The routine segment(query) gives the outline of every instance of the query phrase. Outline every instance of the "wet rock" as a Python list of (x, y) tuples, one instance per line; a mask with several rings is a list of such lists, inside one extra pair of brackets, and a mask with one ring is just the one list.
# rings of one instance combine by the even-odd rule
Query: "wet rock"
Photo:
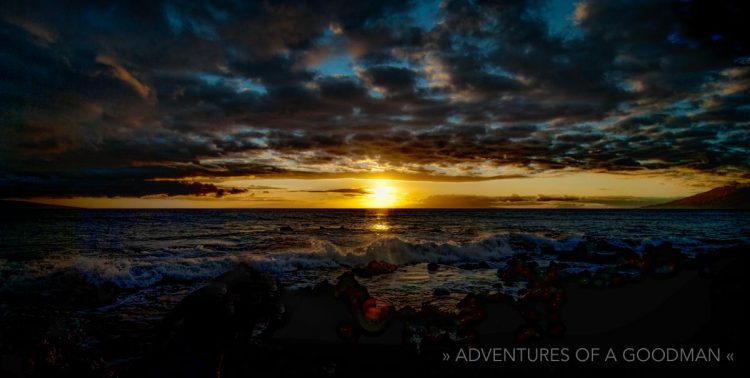
[(528, 261), (515, 257), (506, 261), (506, 266), (497, 270), (497, 274), (500, 279), (507, 283), (510, 283), (522, 281), (529, 281), (535, 277), (535, 269)]
[(389, 321), (395, 312), (394, 308), (388, 303), (376, 298), (369, 298), (362, 304), (361, 311), (355, 313), (360, 328), (365, 334), (372, 335), (376, 335), (384, 331), (387, 327)]
[(340, 327), (337, 331), (342, 339), (347, 342), (354, 342), (360, 333), (368, 335), (376, 335), (386, 330), (391, 319), (395, 313), (393, 306), (386, 302), (370, 296), (366, 288), (357, 281), (355, 276), (351, 271), (340, 275), (333, 289), (334, 295), (344, 301), (352, 316), (354, 329), (353, 333), (348, 331), (348, 326)]
[(624, 254), (632, 255), (632, 251), (622, 248), (618, 246), (614, 246), (605, 241), (581, 241), (573, 250), (560, 252), (558, 255), (558, 261), (584, 262), (588, 263), (599, 264), (615, 263), (622, 259)]
[(548, 244), (544, 244), (539, 246), (539, 249), (540, 253), (550, 255), (556, 255), (557, 253), (556, 249), (555, 249), (554, 245)]
[(433, 292), (433, 296), (440, 297), (446, 296), (450, 295), (450, 291), (444, 288), (435, 288)]
[(359, 333), (356, 327), (353, 322), (349, 321), (344, 321), (337, 326), (336, 330), (337, 334), (341, 339), (350, 344), (356, 343), (359, 337)]
[(74, 376), (78, 377), (95, 376), (104, 376), (102, 369), (104, 364), (99, 348), (87, 345), (92, 335), (90, 322), (73, 315), (68, 308), (35, 308), (28, 308), (22, 313), (0, 314), (0, 377), (61, 377)]
[(373, 260), (368, 263), (365, 267), (355, 268), (353, 271), (357, 276), (365, 278), (369, 278), (374, 276), (393, 273), (398, 269), (397, 265), (382, 261)]
[(173, 376), (196, 377), (215, 376), (223, 370), (250, 363), (262, 363), (262, 361), (239, 361), (231, 358), (227, 351), (252, 349), (264, 344), (272, 332), (283, 324), (285, 312), (279, 301), (280, 292), (276, 280), (257, 271), (245, 264), (240, 264), (234, 269), (219, 277), (207, 285), (189, 295), (166, 316), (159, 329), (160, 337), (159, 347), (143, 368), (152, 376)]
[(541, 340), (543, 332), (542, 328), (536, 324), (526, 324), (519, 326), (515, 333), (515, 341), (519, 344), (526, 344), (535, 341)]
[(403, 316), (411, 316), (417, 313), (417, 310), (410, 305), (408, 305), (398, 310), (398, 315)]
[(333, 288), (333, 285), (327, 281), (324, 281), (326, 280), (318, 282), (312, 289), (312, 294), (328, 293), (332, 292)]
[[(403, 340), (406, 345), (412, 346), (417, 353), (438, 353), (447, 349), (476, 345), (478, 338), (477, 326), (486, 319), (487, 315), (483, 305), (485, 298), (468, 293), (456, 306), (456, 311), (435, 307), (433, 304), (425, 303), (418, 312), (410, 314), (408, 323), (404, 326)], [(440, 288), (434, 291), (448, 294), (447, 290)]]
[(467, 294), (456, 306), (459, 311), (459, 316), (469, 318), (473, 321), (479, 322), (484, 319), (485, 313), (481, 309), (481, 302), (480, 297), (474, 294)]
[(482, 262), (474, 263), (466, 263), (460, 264), (459, 263), (458, 268), (466, 270), (491, 269), (488, 263), (484, 261), (480, 261)]
[(515, 299), (512, 295), (500, 292), (496, 292), (498, 293), (493, 293), (485, 296), (485, 299), (488, 301), (497, 303), (501, 302), (510, 303), (515, 303)]
[(91, 282), (77, 272), (70, 270), (65, 270), (34, 282), (24, 282), (17, 285), (10, 290), (4, 290), (0, 287), (0, 301), (36, 306), (41, 304), (77, 308), (92, 308), (104, 306), (113, 303), (119, 295), (132, 289), (120, 288), (110, 282), (96, 283)]
[(670, 242), (665, 242), (658, 245), (646, 245), (642, 260), (642, 269), (646, 272), (659, 277), (668, 277), (672, 276), (678, 272), (683, 264), (684, 257), (678, 249), (674, 248)]
[(529, 253), (523, 252), (525, 253), (519, 253), (514, 256), (516, 258), (519, 260), (524, 262), (533, 261), (534, 259)]
[(336, 284), (333, 288), (333, 292), (336, 297), (344, 300), (351, 312), (352, 311), (357, 311), (370, 296), (368, 290), (356, 280), (355, 274), (352, 272), (346, 272), (339, 276)]

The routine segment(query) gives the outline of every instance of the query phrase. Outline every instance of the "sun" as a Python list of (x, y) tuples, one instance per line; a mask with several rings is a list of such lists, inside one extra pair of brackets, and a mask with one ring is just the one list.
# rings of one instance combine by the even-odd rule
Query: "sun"
[(380, 185), (368, 189), (369, 193), (365, 197), (365, 206), (373, 208), (386, 208), (393, 207), (398, 201), (397, 193), (395, 188), (387, 185)]

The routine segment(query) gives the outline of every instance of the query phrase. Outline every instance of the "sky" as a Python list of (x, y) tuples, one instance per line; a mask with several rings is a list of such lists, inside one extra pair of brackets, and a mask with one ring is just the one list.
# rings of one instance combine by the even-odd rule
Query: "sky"
[(740, 0), (605, 0), (485, 0), (131, 1), (8, 1), (0, 9), (0, 198), (89, 207), (636, 207), (695, 194), (721, 185), (750, 182), (750, 34), (745, 32), (750, 4)]

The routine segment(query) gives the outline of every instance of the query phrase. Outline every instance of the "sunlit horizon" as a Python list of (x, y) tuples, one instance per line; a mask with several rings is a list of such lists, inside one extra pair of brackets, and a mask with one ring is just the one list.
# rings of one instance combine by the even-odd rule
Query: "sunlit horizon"
[(524, 178), (467, 182), (444, 182), (399, 180), (383, 178), (371, 179), (342, 178), (338, 179), (233, 179), (217, 183), (229, 187), (248, 188), (246, 192), (225, 194), (219, 197), (213, 195), (201, 196), (151, 196), (139, 198), (126, 197), (120, 198), (83, 197), (63, 198), (34, 198), (34, 202), (56, 205), (89, 208), (341, 208), (364, 209), (391, 208), (582, 208), (635, 208), (691, 195), (710, 189), (714, 184), (709, 182), (703, 186), (688, 185), (682, 180), (675, 178), (584, 174), (580, 176), (564, 175), (541, 178)]

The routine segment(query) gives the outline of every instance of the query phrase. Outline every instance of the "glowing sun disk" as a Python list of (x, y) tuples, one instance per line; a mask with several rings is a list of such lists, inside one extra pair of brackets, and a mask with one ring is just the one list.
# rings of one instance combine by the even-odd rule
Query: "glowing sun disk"
[(395, 205), (398, 199), (394, 188), (389, 186), (379, 186), (368, 189), (370, 193), (366, 196), (365, 200), (368, 207), (377, 208), (386, 208), (391, 207)]

